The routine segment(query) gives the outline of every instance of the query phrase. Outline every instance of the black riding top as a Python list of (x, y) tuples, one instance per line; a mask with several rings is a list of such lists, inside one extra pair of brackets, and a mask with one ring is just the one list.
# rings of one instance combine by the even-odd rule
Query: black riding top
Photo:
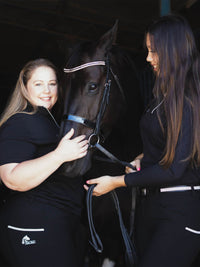
[[(193, 125), (192, 120), (192, 111), (188, 103), (185, 102), (183, 112), (181, 132), (179, 136), (174, 159), (170, 167), (166, 169), (159, 164), (159, 161), (163, 158), (166, 139), (161, 128), (157, 115), (157, 110), (162, 109), (163, 104), (162, 103), (156, 107), (155, 100), (150, 108), (145, 112), (141, 120), (140, 126), (142, 139), (143, 143), (143, 148), (144, 156), (141, 163), (141, 171), (140, 171), (125, 175), (125, 181), (126, 185), (131, 186), (137, 186), (145, 188), (148, 187), (160, 188), (163, 187), (179, 185), (196, 185), (200, 184), (200, 173), (199, 169), (192, 168), (190, 163), (186, 159), (189, 155), (191, 151), (192, 144), (191, 140), (192, 140)], [(164, 133), (166, 130), (164, 116), (161, 116), (164, 127)]]
[[(11, 163), (18, 163), (40, 157), (55, 149), (58, 143), (59, 128), (46, 108), (39, 107), (38, 111), (34, 114), (19, 113), (14, 115), (7, 120), (0, 129), (0, 165)], [(69, 211), (78, 215), (80, 215), (82, 206), (81, 204), (84, 191), (82, 179), (80, 177), (74, 178), (69, 178), (63, 175), (59, 174), (59, 170), (55, 172), (42, 183), (38, 186), (26, 192), (17, 192), (9, 189), (9, 195), (18, 194), (24, 194), (35, 197), (39, 200)]]

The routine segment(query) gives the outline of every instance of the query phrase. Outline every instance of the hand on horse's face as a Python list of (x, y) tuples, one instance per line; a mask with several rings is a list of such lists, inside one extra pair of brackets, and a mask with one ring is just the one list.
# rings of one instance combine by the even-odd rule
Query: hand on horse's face
[(88, 148), (88, 140), (85, 140), (85, 135), (81, 135), (71, 139), (74, 133), (74, 129), (71, 129), (61, 140), (58, 146), (55, 150), (57, 158), (63, 163), (68, 161), (72, 161), (83, 157), (87, 154)]

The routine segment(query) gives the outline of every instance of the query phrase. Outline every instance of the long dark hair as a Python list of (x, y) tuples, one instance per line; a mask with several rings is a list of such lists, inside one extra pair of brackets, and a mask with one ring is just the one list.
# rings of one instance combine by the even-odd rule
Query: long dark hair
[[(175, 151), (181, 128), (184, 101), (188, 101), (190, 103), (193, 114), (193, 136), (191, 154), (186, 158), (190, 160), (194, 163), (200, 164), (200, 106), (200, 59), (198, 49), (197, 49), (193, 33), (187, 21), (182, 17), (178, 15), (170, 15), (162, 17), (158, 20), (154, 22), (148, 27), (147, 32), (154, 50), (157, 53), (159, 61), (159, 70), (156, 77), (153, 92), (158, 101), (163, 101), (166, 120), (166, 145), (164, 155), (160, 163), (165, 167), (169, 167), (174, 159)], [(159, 120), (162, 127), (159, 111), (158, 113)]]

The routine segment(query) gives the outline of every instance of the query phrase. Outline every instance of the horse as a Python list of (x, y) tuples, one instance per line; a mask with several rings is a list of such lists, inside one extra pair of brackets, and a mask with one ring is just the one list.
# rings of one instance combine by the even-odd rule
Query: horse
[[(142, 146), (139, 128), (139, 123), (143, 110), (140, 88), (136, 68), (128, 53), (115, 44), (116, 40), (118, 25), (117, 21), (112, 28), (104, 34), (98, 40), (86, 41), (82, 42), (75, 47), (68, 59), (64, 72), (65, 72), (63, 86), (65, 91), (63, 113), (63, 119), (61, 126), (60, 135), (62, 136), (73, 127), (75, 131), (75, 136), (84, 134), (89, 141), (89, 150), (85, 157), (69, 163), (64, 163), (61, 169), (64, 174), (68, 177), (84, 176), (84, 180), (107, 174), (112, 175), (123, 174), (125, 170), (123, 165), (119, 164), (108, 158), (108, 154), (114, 155), (114, 157), (123, 161), (130, 161), (142, 151)], [(108, 258), (115, 262), (119, 262), (123, 261), (122, 251), (124, 251), (116, 215), (115, 208), (110, 199), (109, 193), (98, 198), (94, 198), (93, 204), (94, 210), (94, 218), (97, 229), (102, 238), (104, 246), (103, 256), (97, 261), (102, 263), (104, 258)], [(132, 195), (133, 190), (125, 189), (117, 189), (117, 192), (126, 226), (130, 228), (129, 222), (131, 209), (133, 205), (135, 195)], [(91, 262), (99, 256), (89, 249), (90, 252)], [(91, 266), (98, 264), (93, 262)]]

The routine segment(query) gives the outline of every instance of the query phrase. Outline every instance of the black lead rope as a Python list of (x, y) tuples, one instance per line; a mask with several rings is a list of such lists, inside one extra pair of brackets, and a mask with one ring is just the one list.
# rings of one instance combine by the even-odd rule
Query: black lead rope
[(135, 170), (135, 166), (134, 168), (129, 162), (122, 161), (117, 158), (111, 153), (106, 149), (98, 143), (97, 144), (96, 142), (95, 147), (98, 149), (109, 158), (112, 160), (110, 161), (123, 165), (124, 167), (128, 167), (134, 170)]
[(93, 221), (92, 210), (92, 195), (94, 188), (96, 185), (94, 184), (90, 186), (87, 192), (86, 198), (87, 208), (88, 219), (89, 225), (91, 236), (92, 241), (89, 241), (90, 243), (97, 252), (100, 253), (103, 251), (103, 245), (100, 238), (95, 229)]
[(136, 253), (136, 251), (133, 243), (130, 237), (124, 224), (123, 220), (119, 203), (118, 197), (114, 189), (111, 193), (112, 197), (114, 201), (115, 206), (118, 214), (120, 226), (121, 231), (125, 246), (126, 250), (126, 258), (127, 266), (132, 267), (133, 267), (135, 263), (137, 258)]
[[(118, 197), (115, 191), (116, 190), (114, 190), (110, 192), (110, 193), (113, 199), (118, 216), (119, 220), (120, 227), (126, 250), (126, 258), (127, 266), (129, 267), (133, 267), (134, 265), (137, 261), (137, 256), (135, 247), (133, 242), (130, 237), (129, 233), (128, 233), (123, 221), (123, 220), (119, 203)], [(100, 253), (103, 251), (103, 245), (99, 236), (96, 231), (95, 227), (94, 227), (92, 211), (92, 195), (94, 188), (96, 185), (94, 184), (90, 186), (89, 186), (86, 197), (87, 211), (89, 226), (91, 236), (91, 240), (90, 243), (97, 252)], [(128, 162), (121, 161), (118, 159), (99, 144), (97, 142), (96, 146), (99, 150), (105, 154), (114, 162), (119, 163), (124, 166), (126, 167), (127, 166), (133, 169), (135, 168)]]

